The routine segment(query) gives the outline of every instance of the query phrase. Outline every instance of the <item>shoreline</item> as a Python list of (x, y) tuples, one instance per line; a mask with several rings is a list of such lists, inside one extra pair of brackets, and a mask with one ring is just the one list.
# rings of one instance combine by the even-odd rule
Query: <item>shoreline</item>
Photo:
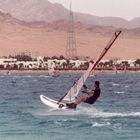
[[(48, 71), (46, 70), (9, 70), (11, 71), (7, 70), (0, 70), (0, 74), (22, 74), (37, 73), (41, 73), (46, 74), (44, 73), (48, 74)], [(127, 73), (140, 73), (140, 69), (139, 71), (125, 71), (121, 70), (123, 71), (120, 70), (116, 72), (117, 71), (109, 70), (103, 70), (99, 71), (101, 70), (96, 70), (95, 73), (95, 75), (99, 73), (100, 75), (100, 73), (111, 74)], [(87, 70), (62, 70), (60, 71), (56, 71), (59, 73), (83, 73)]]

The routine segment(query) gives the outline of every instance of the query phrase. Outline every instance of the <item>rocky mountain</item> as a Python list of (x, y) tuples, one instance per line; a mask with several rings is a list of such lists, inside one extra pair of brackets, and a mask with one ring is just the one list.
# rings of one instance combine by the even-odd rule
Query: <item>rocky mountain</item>
[(67, 13), (67, 11), (62, 5), (55, 3), (57, 4), (53, 4), (46, 0), (13, 0), (0, 0), (0, 10), (3, 12), (11, 14), (14, 17), (20, 20), (26, 21), (27, 22), (40, 21), (44, 21), (48, 22), (62, 18), (65, 18)]
[(128, 23), (127, 28), (139, 28), (140, 26), (140, 17), (136, 18), (132, 19), (134, 20), (129, 21), (129, 25)]
[[(6, 55), (7, 56), (14, 53), (26, 52), (30, 52), (34, 54), (38, 51), (38, 55), (46, 56), (63, 55), (65, 56), (65, 52), (67, 44), (67, 29), (69, 22), (66, 20), (56, 20), (48, 23), (44, 22), (32, 22), (28, 23), (24, 21), (21, 21), (17, 19), (12, 17), (10, 14), (6, 14), (0, 13), (0, 56)], [(110, 39), (116, 29), (111, 26), (103, 26), (87, 24), (83, 24), (82, 22), (75, 22), (74, 26), (76, 33), (76, 41), (78, 56), (89, 56), (94, 59), (98, 57), (99, 53), (105, 45)], [(135, 29), (124, 29), (122, 34), (114, 45), (113, 47), (106, 57), (110, 59), (114, 58), (129, 59), (134, 59), (139, 58), (140, 54), (140, 48), (139, 50), (140, 42), (140, 27)]]
[[(37, 21), (38, 22), (51, 22), (53, 21), (62, 19), (67, 20), (68, 18), (68, 16), (69, 10), (65, 8), (60, 4), (56, 3), (52, 3), (47, 0), (5, 0), (0, 0), (0, 11), (5, 12), (3, 13), (8, 13), (13, 16), (13, 17), (22, 21), (35, 23), (33, 22)], [(87, 24), (102, 26), (113, 26), (119, 28), (133, 28), (140, 27), (140, 18), (136, 18), (130, 21), (128, 21), (122, 18), (114, 17), (99, 17), (92, 15), (81, 13), (74, 13), (74, 18), (76, 22), (80, 21), (81, 22)]]

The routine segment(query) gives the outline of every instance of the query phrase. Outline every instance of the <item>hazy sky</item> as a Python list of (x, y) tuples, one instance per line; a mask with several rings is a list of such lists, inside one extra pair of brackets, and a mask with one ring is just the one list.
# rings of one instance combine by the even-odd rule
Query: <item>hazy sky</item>
[(136, 17), (140, 17), (140, 0), (49, 0), (49, 1), (54, 3), (55, 2), (60, 3), (67, 8), (69, 8), (69, 5), (71, 1), (72, 3), (72, 7), (73, 11), (78, 12), (88, 13), (97, 16), (112, 16), (126, 18), (124, 19), (130, 20)]

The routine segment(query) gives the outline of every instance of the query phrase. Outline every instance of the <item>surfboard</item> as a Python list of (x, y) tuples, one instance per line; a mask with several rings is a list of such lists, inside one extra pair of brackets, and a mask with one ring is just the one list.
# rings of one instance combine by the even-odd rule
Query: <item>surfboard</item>
[[(48, 106), (52, 108), (59, 109), (68, 109), (66, 106), (66, 104), (61, 102), (61, 103), (58, 104), (58, 101), (52, 99), (43, 95), (40, 95), (40, 99), (42, 102), (43, 103)], [(61, 105), (64, 106), (60, 108), (59, 106)]]

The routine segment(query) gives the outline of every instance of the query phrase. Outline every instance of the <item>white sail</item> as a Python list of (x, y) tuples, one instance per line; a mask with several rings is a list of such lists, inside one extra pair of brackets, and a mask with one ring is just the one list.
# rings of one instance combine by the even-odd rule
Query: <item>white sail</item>
[(86, 81), (93, 67), (93, 63), (92, 65), (91, 63), (87, 71), (82, 75), (78, 81), (75, 81), (75, 82), (73, 86), (69, 91), (65, 97), (64, 96), (63, 100), (67, 100), (73, 102), (71, 101), (75, 100), (75, 96), (76, 98), (78, 94), (81, 89), (81, 88)]
[(48, 74), (51, 76), (57, 76), (58, 74), (56, 70), (55, 69), (55, 63), (54, 62), (50, 62), (49, 64), (48, 62)]
[(96, 65), (97, 66), (101, 59), (102, 59), (109, 49), (113, 44), (119, 35), (120, 35), (121, 31), (119, 31), (115, 32), (115, 33), (110, 41), (106, 46), (99, 57), (95, 62), (94, 64), (90, 64), (88, 70), (82, 75), (78, 81), (76, 81), (69, 91), (68, 93), (67, 93), (62, 97), (61, 98), (58, 102), (61, 102), (62, 100), (66, 100), (71, 102), (75, 100), (75, 99), (79, 93), (79, 92), (81, 89), (83, 85), (86, 81), (88, 77), (89, 76), (91, 71), (95, 69)]

